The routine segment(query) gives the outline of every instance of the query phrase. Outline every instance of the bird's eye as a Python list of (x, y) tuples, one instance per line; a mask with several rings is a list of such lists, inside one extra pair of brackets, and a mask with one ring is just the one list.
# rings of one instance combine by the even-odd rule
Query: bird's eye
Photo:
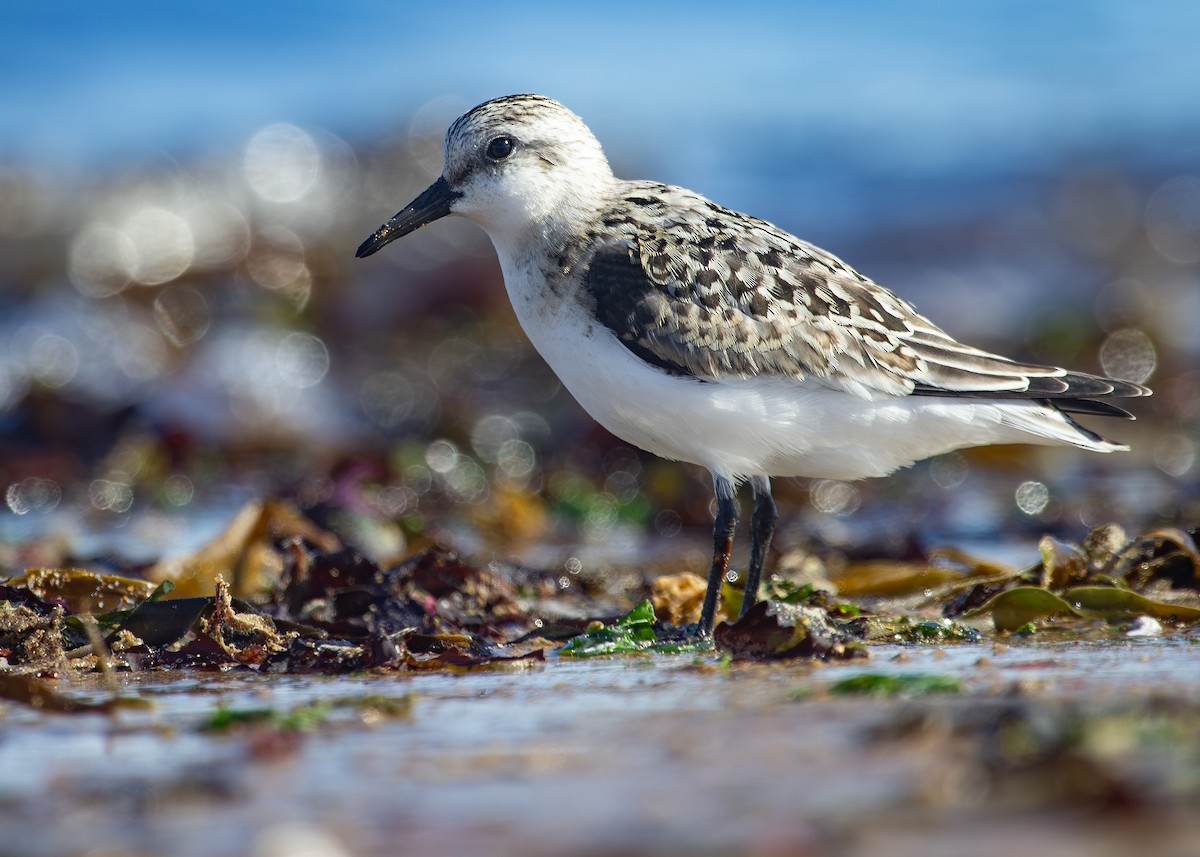
[(514, 149), (514, 144), (512, 139), (507, 136), (500, 136), (491, 140), (488, 144), (485, 152), (488, 158), (494, 161), (499, 161), (508, 157)]

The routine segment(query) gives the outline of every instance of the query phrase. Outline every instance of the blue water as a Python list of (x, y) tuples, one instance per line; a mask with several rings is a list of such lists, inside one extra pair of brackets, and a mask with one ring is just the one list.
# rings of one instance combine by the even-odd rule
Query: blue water
[(7, 3), (0, 15), (0, 160), (60, 168), (237, 150), (251, 133), (269, 122), (286, 120), (360, 139), (405, 129), (414, 110), (438, 96), (454, 96), (466, 106), (508, 91), (540, 91), (558, 98), (582, 114), (623, 161), (724, 198), (748, 183), (739, 163), (757, 163), (756, 181), (794, 169), (798, 160), (829, 170), (847, 162), (880, 170), (939, 173), (968, 163), (974, 171), (1040, 163), (1080, 149), (1131, 148), (1171, 160), (1199, 154), (1195, 132), (1200, 126), (1200, 3), (1109, 0), (1020, 0), (738, 4), (612, 2), (603, 4), (451, 4), (278, 2), (181, 4), (42, 0)]

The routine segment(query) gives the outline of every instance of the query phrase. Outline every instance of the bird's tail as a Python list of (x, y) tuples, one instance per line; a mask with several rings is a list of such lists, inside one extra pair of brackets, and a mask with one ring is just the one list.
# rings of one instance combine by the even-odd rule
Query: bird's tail
[(1076, 421), (1071, 416), (1049, 402), (1021, 401), (1005, 402), (1003, 423), (1033, 436), (1028, 441), (1050, 443), (1065, 443), (1090, 451), (1105, 453), (1128, 451), (1130, 446), (1110, 441)]

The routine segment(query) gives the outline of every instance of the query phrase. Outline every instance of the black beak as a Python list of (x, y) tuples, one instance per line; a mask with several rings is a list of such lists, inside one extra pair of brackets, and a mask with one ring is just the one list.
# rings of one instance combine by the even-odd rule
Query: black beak
[(452, 190), (444, 178), (440, 178), (411, 203), (385, 223), (360, 245), (356, 252), (356, 257), (363, 258), (373, 254), (392, 241), (449, 214), (453, 203), (461, 196), (459, 192)]

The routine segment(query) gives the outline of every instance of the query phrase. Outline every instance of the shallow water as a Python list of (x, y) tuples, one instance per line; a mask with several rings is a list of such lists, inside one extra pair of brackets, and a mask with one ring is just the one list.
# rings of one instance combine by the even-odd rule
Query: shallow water
[[(869, 660), (842, 665), (785, 664), (745, 666), (689, 656), (577, 661), (556, 658), (521, 671), (319, 678), (241, 674), (125, 675), (121, 687), (155, 702), (152, 711), (66, 717), (10, 708), (0, 722), (0, 817), (7, 839), (3, 853), (39, 855), (86, 853), (100, 845), (136, 854), (284, 854), (301, 838), (322, 854), (457, 853), (488, 854), (633, 853), (797, 853), (805, 848), (847, 847), (909, 824), (895, 816), (914, 804), (930, 824), (951, 824), (976, 816), (984, 845), (1015, 808), (956, 789), (955, 778), (975, 776), (964, 761), (989, 753), (954, 736), (991, 710), (1028, 710), (1051, 731), (1079, 712), (1134, 709), (1152, 717), (1156, 699), (1170, 699), (1175, 706), (1200, 704), (1200, 662), (1191, 639), (960, 646), (943, 649), (874, 646)], [(366, 724), (356, 711), (338, 709), (308, 734), (248, 728), (217, 736), (197, 729), (218, 707), (278, 709), (366, 694), (412, 697), (411, 715)], [(909, 699), (830, 696), (833, 683), (862, 672), (944, 674), (961, 679), (965, 695)], [(879, 737), (918, 714), (947, 725), (892, 741)], [(1167, 762), (1150, 754), (1142, 760), (1155, 777), (1179, 777), (1186, 755)], [(1054, 812), (1056, 806), (1021, 806), (1016, 810)], [(928, 846), (932, 828), (912, 843)]]

